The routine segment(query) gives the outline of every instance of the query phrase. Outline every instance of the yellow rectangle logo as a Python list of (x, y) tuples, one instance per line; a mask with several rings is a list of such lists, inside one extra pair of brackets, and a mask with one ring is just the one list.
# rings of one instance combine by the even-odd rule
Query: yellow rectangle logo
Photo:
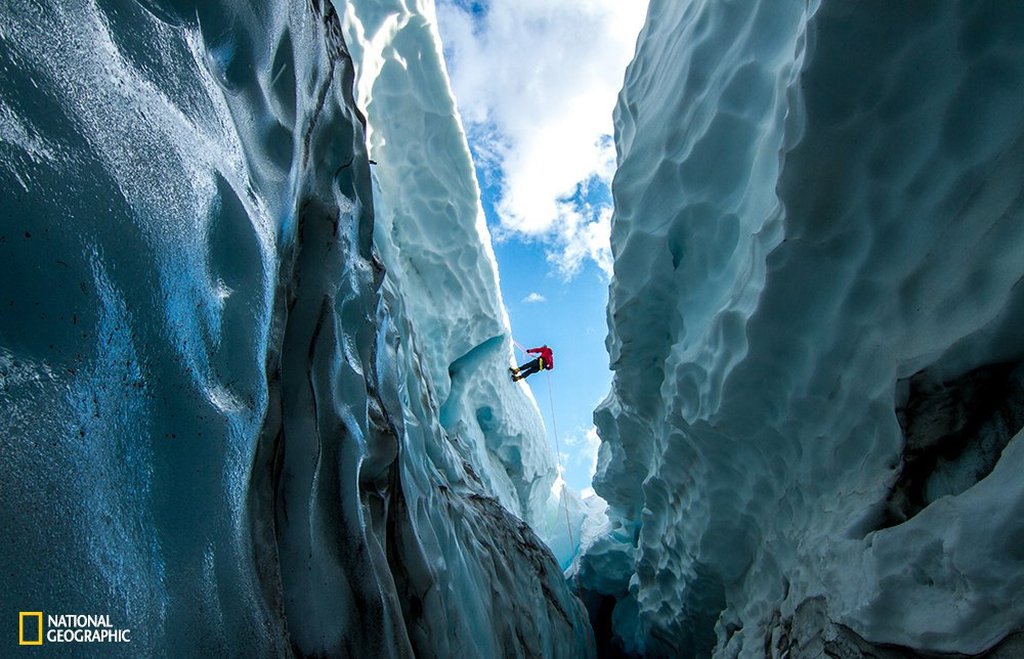
[[(19, 645), (43, 645), (43, 612), (19, 612)], [(26, 640), (26, 620), (30, 620), (35, 617), (38, 624), (32, 625), (30, 621), (29, 631), (35, 630), (35, 634), (28, 634), (30, 639), (34, 636), (34, 640)]]

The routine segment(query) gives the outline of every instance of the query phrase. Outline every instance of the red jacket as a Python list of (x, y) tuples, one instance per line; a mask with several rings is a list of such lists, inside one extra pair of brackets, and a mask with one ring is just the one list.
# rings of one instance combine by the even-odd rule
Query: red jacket
[(553, 351), (545, 345), (539, 348), (534, 348), (527, 350), (528, 353), (539, 354), (543, 361), (544, 370), (549, 370), (553, 369)]

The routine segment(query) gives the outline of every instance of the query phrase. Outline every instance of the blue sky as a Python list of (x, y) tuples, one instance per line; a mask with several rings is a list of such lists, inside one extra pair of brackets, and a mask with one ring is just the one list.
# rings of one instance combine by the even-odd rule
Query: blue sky
[[(527, 378), (543, 415), (550, 439), (554, 445), (553, 430), (557, 427), (565, 481), (577, 492), (590, 487), (597, 445), (592, 428), (592, 411), (608, 392), (611, 378), (604, 342), (607, 331), (605, 313), (608, 279), (594, 262), (585, 262), (571, 279), (560, 274), (548, 258), (548, 249), (542, 239), (510, 238), (493, 244), (499, 266), (502, 292), (516, 340), (528, 349), (545, 343), (554, 350), (555, 370)], [(482, 189), (485, 209), (491, 227), (499, 223), (493, 206), (498, 192), (492, 186)], [(554, 410), (554, 425), (552, 421), (552, 401)], [(517, 353), (521, 364), (523, 354)]]
[[(647, 0), (438, 0), (438, 22), (452, 85), (471, 146), (500, 273), (502, 290), (516, 340), (530, 348), (546, 342), (555, 352), (555, 370), (528, 379), (541, 408), (551, 441), (557, 423), (565, 480), (577, 492), (589, 489), (598, 444), (592, 421), (593, 410), (608, 392), (611, 378), (605, 347), (607, 288), (611, 265), (609, 239), (611, 209), (610, 182), (614, 169), (612, 111), (646, 11)], [(555, 420), (551, 418), (548, 384), (554, 403)]]

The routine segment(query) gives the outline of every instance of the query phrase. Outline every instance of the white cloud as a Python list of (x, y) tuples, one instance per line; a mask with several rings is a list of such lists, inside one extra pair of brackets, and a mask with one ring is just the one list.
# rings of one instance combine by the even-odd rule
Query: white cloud
[(557, 467), (557, 474), (556, 478), (552, 484), (550, 490), (551, 495), (557, 497), (561, 495), (562, 491), (567, 485), (566, 481), (564, 479), (564, 469), (560, 463)]
[(550, 255), (550, 259), (564, 277), (570, 278), (576, 274), (586, 259), (594, 261), (609, 278), (612, 273), (612, 259), (610, 247), (610, 225), (612, 210), (609, 205), (597, 209), (587, 206), (581, 211), (564, 204), (562, 210), (561, 222), (555, 230), (565, 246), (561, 252)]
[(597, 432), (596, 426), (592, 426), (588, 429), (579, 428), (567, 437), (566, 442), (568, 446), (576, 448), (575, 452), (577, 463), (587, 466), (588, 471), (588, 480), (592, 480), (597, 468), (598, 451), (600, 446), (600, 438)]
[(521, 301), (528, 304), (533, 303), (541, 303), (546, 302), (546, 297), (536, 292), (531, 292)]
[(596, 472), (598, 457), (598, 453), (601, 442), (597, 432), (596, 427), (592, 427), (585, 435), (584, 454), (588, 461), (588, 475), (590, 480), (592, 480)]
[(459, 106), (482, 166), (499, 170), (501, 195), (496, 205), (500, 220), (497, 239), (513, 235), (542, 239), (552, 243), (551, 260), (564, 276), (573, 276), (588, 258), (610, 272), (608, 198), (591, 203), (582, 200), (594, 187), (610, 185), (615, 156), (612, 140), (612, 111), (646, 11), (647, 0), (491, 0), (481, 17), (473, 17), (463, 0), (442, 0), (438, 7), (438, 18)]

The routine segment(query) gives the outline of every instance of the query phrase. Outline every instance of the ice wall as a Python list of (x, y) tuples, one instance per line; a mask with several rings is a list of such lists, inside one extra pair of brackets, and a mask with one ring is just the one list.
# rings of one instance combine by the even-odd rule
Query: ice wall
[(569, 496), (577, 532), (583, 513), (573, 495), (556, 485), (556, 465), (536, 403), (527, 384), (514, 385), (504, 377), (514, 359), (509, 321), (500, 293), (496, 263), (486, 225), (471, 156), (445, 68), (433, 2), (392, 0), (346, 4), (343, 20), (357, 70), (357, 102), (367, 112), (370, 156), (378, 165), (372, 169), (377, 193), (376, 240), (387, 271), (384, 287), (403, 302), (403, 313), (411, 322), (409, 355), (420, 364), (441, 413), (440, 420), (462, 459), (468, 461), (476, 477), (509, 509), (529, 522), (555, 550), (563, 566), (571, 560), (575, 548), (569, 546), (560, 496)]
[(988, 650), (1024, 627), (1022, 460), (1024, 321), (1024, 13), (1018, 3), (740, 2), (654, 0), (615, 113), (618, 154), (612, 239), (615, 264), (609, 304), (609, 349), (615, 374), (611, 395), (595, 414), (602, 442), (595, 488), (609, 503), (614, 528), (585, 555), (582, 575), (602, 644), (658, 656), (903, 656), (908, 652), (973, 654)]
[[(580, 604), (569, 593), (553, 556), (532, 531), (500, 503), (525, 516), (547, 468), (529, 398), (513, 386), (485, 390), (479, 361), (508, 359), (504, 322), (486, 235), (474, 224), (423, 225), (390, 212), (399, 198), (372, 184), (363, 119), (353, 100), (354, 72), (340, 17), (352, 9), (325, 1), (255, 2), (169, 0), (45, 2), (0, 2), (0, 257), (6, 272), (0, 291), (0, 503), (5, 573), (0, 589), (4, 620), (23, 610), (103, 614), (132, 631), (132, 645), (102, 647), (105, 655), (261, 655), (411, 656), (587, 655), (591, 643)], [(450, 279), (426, 273), (438, 300), (462, 315), (429, 317), (419, 295), (428, 289), (397, 266), (455, 259)], [(432, 168), (401, 170), (409, 186), (428, 192)], [(464, 146), (441, 134), (430, 144), (444, 152)], [(501, 450), (522, 445), (521, 474)], [(384, 202), (384, 228), (374, 226), (375, 195)], [(392, 99), (401, 117), (403, 93), (399, 74)], [(378, 175), (389, 175), (401, 162), (381, 160)], [(479, 402), (493, 392), (491, 418)]]

